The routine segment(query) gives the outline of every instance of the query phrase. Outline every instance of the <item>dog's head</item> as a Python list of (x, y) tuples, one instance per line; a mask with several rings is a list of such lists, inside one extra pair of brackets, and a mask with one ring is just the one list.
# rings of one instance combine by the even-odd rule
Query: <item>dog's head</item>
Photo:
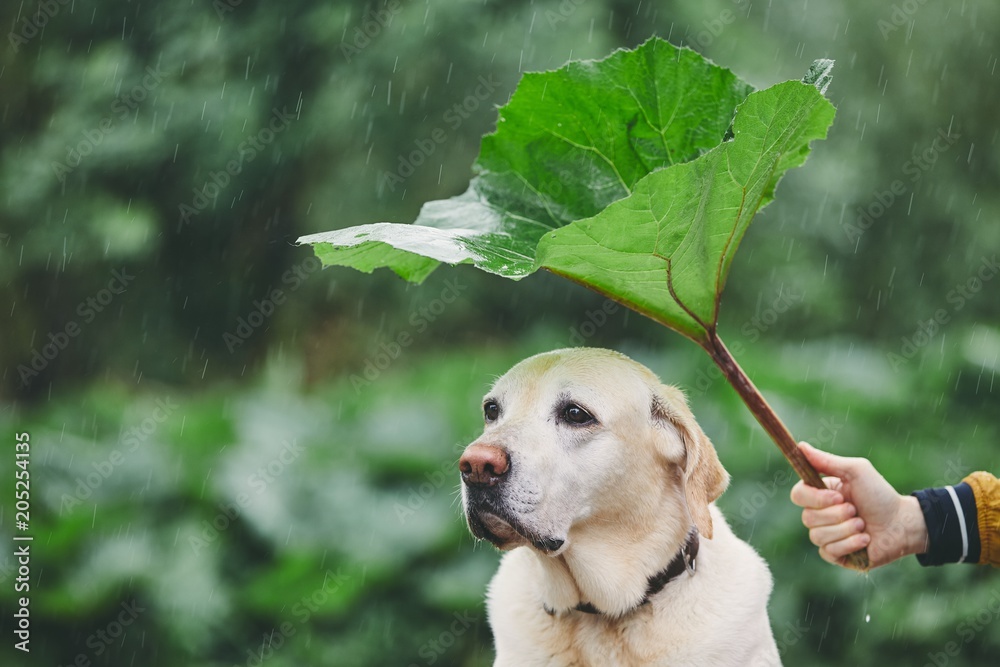
[(463, 502), (471, 533), (505, 550), (526, 544), (551, 555), (563, 552), (581, 527), (616, 522), (618, 536), (647, 531), (650, 517), (672, 524), (682, 536), (693, 522), (707, 539), (713, 535), (709, 504), (724, 491), (729, 479), (706, 435), (700, 430), (680, 390), (662, 384), (650, 370), (622, 355), (608, 350), (576, 348), (537, 355), (519, 363), (498, 380), (483, 401), (485, 432), (466, 448), (460, 460)]

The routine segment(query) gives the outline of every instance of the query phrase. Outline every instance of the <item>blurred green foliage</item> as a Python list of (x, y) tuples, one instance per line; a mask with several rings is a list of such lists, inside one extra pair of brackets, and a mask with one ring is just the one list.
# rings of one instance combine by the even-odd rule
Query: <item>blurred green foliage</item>
[[(417, 289), (383, 272), (316, 271), (309, 250), (292, 245), (298, 235), (370, 221), (413, 219), (422, 202), (456, 194), (466, 187), (479, 142), (523, 71), (555, 68), (567, 59), (599, 57), (654, 34), (695, 48), (759, 86), (799, 76), (816, 57), (838, 60), (830, 96), (840, 110), (829, 139), (779, 187), (777, 200), (748, 233), (725, 292), (720, 332), (797, 436), (841, 453), (869, 456), (901, 491), (954, 481), (974, 469), (1000, 470), (996, 375), (1000, 357), (998, 281), (986, 268), (1000, 244), (994, 35), (1000, 26), (1000, 7), (993, 3), (865, 5), (843, 1), (792, 6), (723, 1), (632, 4), (610, 0), (510, 2), (270, 3), (230, 0), (164, 3), (57, 1), (0, 7), (8, 33), (0, 54), (0, 418), (5, 434), (28, 431), (32, 439), (32, 654), (12, 649), (13, 565), (10, 548), (0, 558), (3, 664), (184, 665), (488, 665), (493, 652), (481, 599), (498, 555), (473, 543), (461, 521), (454, 465), (461, 447), (479, 432), (479, 398), (494, 377), (528, 354), (582, 342), (621, 349), (684, 388), (734, 480), (720, 502), (737, 531), (766, 557), (776, 578), (770, 616), (787, 664), (927, 664), (953, 640), (961, 650), (948, 664), (988, 665), (998, 652), (998, 620), (985, 611), (1000, 589), (995, 572), (968, 566), (924, 570), (911, 559), (861, 578), (820, 562), (786, 496), (792, 481), (779, 454), (699, 349), (623, 309), (601, 320), (601, 299), (547, 275), (516, 284), (461, 268), (442, 270)], [(384, 178), (438, 127), (448, 136), (402, 184), (390, 189)], [(453, 120), (482, 75), (499, 82), (494, 98)], [(0, 513), (0, 539), (10, 546), (14, 518), (9, 494)], [(3, 456), (0, 477), (13, 479), (13, 456)], [(134, 276), (122, 290), (113, 272)], [(293, 119), (272, 126), (276, 111)]]

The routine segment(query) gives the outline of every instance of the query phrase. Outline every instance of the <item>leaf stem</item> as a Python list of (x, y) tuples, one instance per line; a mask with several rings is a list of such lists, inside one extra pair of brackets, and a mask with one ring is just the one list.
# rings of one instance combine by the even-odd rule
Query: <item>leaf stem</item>
[[(821, 476), (809, 462), (799, 448), (791, 433), (733, 357), (713, 327), (708, 333), (708, 337), (702, 345), (761, 425), (777, 445), (797, 473), (807, 484), (819, 488), (826, 488)], [(854, 569), (865, 571), (869, 566), (867, 551), (863, 549), (849, 555), (846, 559), (846, 564)]]

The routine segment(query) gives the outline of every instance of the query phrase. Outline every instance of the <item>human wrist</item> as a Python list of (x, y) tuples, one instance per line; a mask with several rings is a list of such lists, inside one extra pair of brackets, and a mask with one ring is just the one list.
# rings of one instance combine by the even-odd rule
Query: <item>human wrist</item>
[(903, 539), (902, 550), (905, 555), (916, 555), (926, 553), (929, 545), (928, 531), (925, 518), (918, 499), (911, 495), (906, 496), (900, 496), (900, 507), (898, 515)]

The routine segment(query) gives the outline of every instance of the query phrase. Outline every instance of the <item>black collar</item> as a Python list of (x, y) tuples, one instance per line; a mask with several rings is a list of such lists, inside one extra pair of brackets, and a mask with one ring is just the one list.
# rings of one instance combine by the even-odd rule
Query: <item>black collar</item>
[[(659, 592), (671, 581), (678, 577), (686, 571), (693, 576), (696, 569), (696, 559), (699, 549), (699, 534), (696, 526), (692, 526), (685, 543), (665, 569), (655, 574), (648, 579), (648, 586), (644, 597), (636, 607), (649, 603), (651, 597)], [(581, 602), (574, 609), (581, 612), (592, 614), (603, 614), (590, 602)], [(555, 613), (546, 609), (551, 614)]]

